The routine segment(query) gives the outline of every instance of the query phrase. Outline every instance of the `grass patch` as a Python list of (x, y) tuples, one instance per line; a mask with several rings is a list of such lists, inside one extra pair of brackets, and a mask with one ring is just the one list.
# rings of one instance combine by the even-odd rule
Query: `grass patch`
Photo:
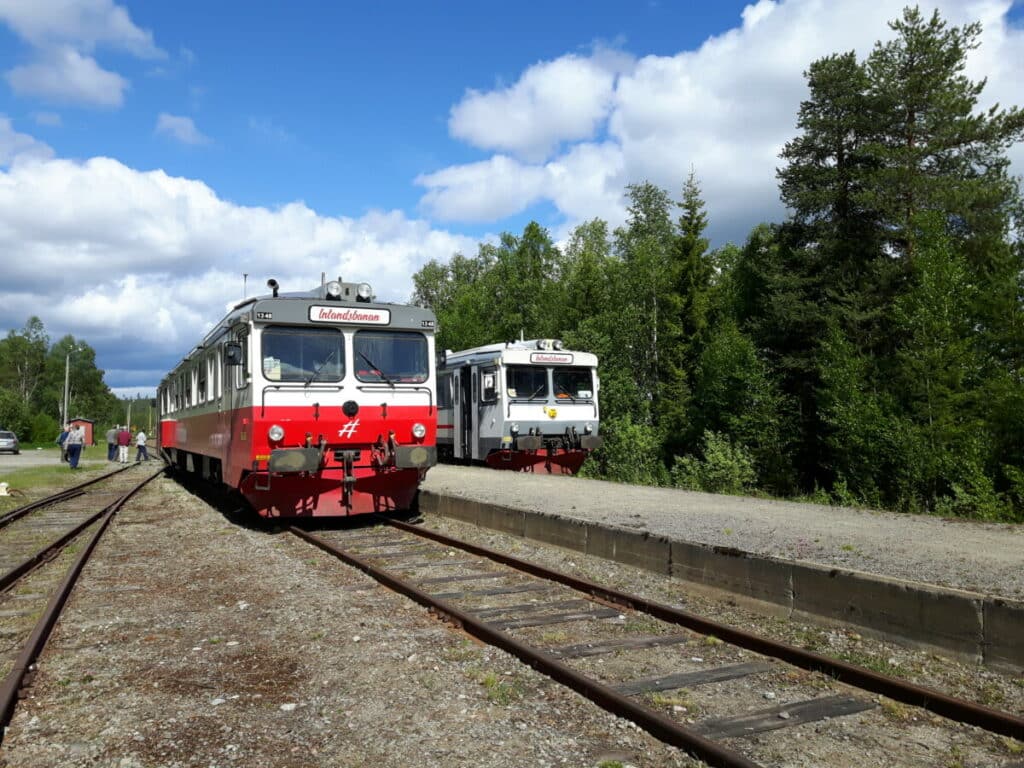
[(1003, 736), (1001, 739), (1002, 744), (1009, 754), (1017, 756), (1024, 754), (1024, 743), (1012, 738)]
[(648, 634), (658, 634), (662, 632), (662, 624), (656, 619), (640, 616), (627, 620), (623, 625), (623, 629), (629, 632), (643, 633)]
[(902, 703), (883, 697), (880, 702), (880, 707), (883, 714), (889, 719), (895, 722), (902, 723), (907, 723), (912, 719), (913, 715), (910, 707)]
[(700, 712), (700, 708), (690, 697), (690, 692), (685, 689), (680, 689), (671, 693), (661, 692), (655, 692), (648, 695), (648, 699), (652, 706), (656, 708), (672, 712), (678, 707), (689, 716), (698, 716)]
[(891, 675), (894, 673), (893, 667), (889, 665), (887, 660), (873, 655), (857, 651), (847, 650), (838, 654), (838, 658), (848, 662), (882, 674)]
[(599, 763), (597, 768), (624, 768), (624, 764), (620, 761), (616, 760), (607, 760)]
[(459, 646), (446, 648), (442, 653), (442, 658), (448, 661), (457, 662), (468, 661), (477, 658), (479, 649), (473, 642), (465, 641)]
[(506, 706), (523, 697), (523, 689), (521, 684), (514, 680), (510, 682), (503, 681), (495, 673), (485, 673), (479, 683), (485, 688), (488, 701), (501, 706)]

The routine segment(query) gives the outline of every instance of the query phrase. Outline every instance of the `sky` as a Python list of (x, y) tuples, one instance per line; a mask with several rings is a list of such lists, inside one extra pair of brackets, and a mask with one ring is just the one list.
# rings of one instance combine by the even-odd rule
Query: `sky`
[[(403, 302), (412, 294), (412, 275), (431, 259), (445, 261), (536, 219), (561, 243), (576, 224), (599, 216), (615, 226), (624, 221), (627, 184), (651, 180), (677, 197), (692, 168), (706, 200), (713, 245), (742, 241), (754, 224), (785, 219), (775, 178), (781, 147), (793, 137), (808, 64), (825, 55), (852, 50), (864, 59), (876, 41), (892, 37), (887, 22), (900, 16), (905, 0), (764, 0), (744, 2), (577, 0), (508, 3), (383, 0), (373, 3), (233, 1), (0, 0), (0, 335), (38, 315), (53, 341), (69, 333), (93, 346), (108, 385), (119, 395), (151, 395), (161, 378), (242, 295), (261, 292), (271, 276), (287, 291), (319, 286), (321, 275), (371, 283), (379, 300)], [(956, 25), (982, 21), (982, 45), (968, 60), (968, 76), (988, 80), (982, 104), (1024, 105), (1024, 7), (1009, 0), (942, 0), (920, 5)], [(1024, 174), (1024, 147), (1011, 149), (1014, 174)]]

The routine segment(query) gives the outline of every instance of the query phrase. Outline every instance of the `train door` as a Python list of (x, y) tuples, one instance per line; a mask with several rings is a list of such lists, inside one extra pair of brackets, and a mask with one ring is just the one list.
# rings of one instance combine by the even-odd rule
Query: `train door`
[(474, 379), (470, 365), (465, 365), (458, 370), (459, 384), (459, 397), (457, 408), (456, 434), (455, 438), (458, 448), (457, 456), (468, 459), (473, 457), (474, 449), (472, 437), (473, 433), (473, 422), (474, 410), (471, 405), (475, 402), (475, 396), (472, 385)]
[(475, 433), (477, 437), (475, 458), (484, 459), (496, 447), (503, 420), (500, 416), (500, 409), (498, 401), (499, 386), (498, 377), (498, 369), (496, 365), (490, 364), (479, 368), (479, 392), (477, 414), (477, 424)]

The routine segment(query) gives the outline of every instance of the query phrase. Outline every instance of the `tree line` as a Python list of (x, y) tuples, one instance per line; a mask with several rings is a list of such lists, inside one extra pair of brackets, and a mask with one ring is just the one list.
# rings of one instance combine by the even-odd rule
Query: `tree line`
[[(156, 421), (149, 398), (118, 399), (104, 382), (104, 371), (96, 366), (95, 350), (87, 343), (69, 334), (52, 343), (40, 318), (32, 315), (21, 329), (9, 331), (5, 338), (0, 339), (0, 428), (14, 431), (23, 443), (46, 443), (54, 441), (60, 431), (60, 424), (70, 418), (85, 417), (97, 423), (96, 441), (102, 441), (102, 432), (109, 426), (126, 423), (130, 406), (132, 423), (146, 428)], [(65, 379), (67, 381), (68, 413), (64, 414)]]
[(909, 7), (890, 26), (896, 34), (860, 60), (853, 51), (815, 60), (806, 71), (808, 94), (797, 110), (795, 136), (785, 145), (777, 175), (788, 219), (756, 226), (742, 244), (709, 249), (707, 212), (695, 171), (681, 185), (679, 200), (650, 182), (626, 187), (627, 220), (615, 230), (598, 218), (577, 226), (561, 249), (535, 221), (468, 256), (457, 254), (447, 263), (429, 261), (414, 277), (414, 303), (433, 308), (439, 318), (439, 345), (458, 349), (520, 337), (554, 337), (600, 356), (603, 448), (584, 467), (589, 474), (621, 481), (727, 492), (751, 492), (990, 519), (1024, 520), (1024, 251), (1019, 234), (1024, 210), (1018, 179), (1009, 176), (1007, 150), (1024, 136), (1024, 116), (1018, 107), (977, 110), (984, 85), (963, 75), (967, 54), (979, 46), (980, 25), (950, 26), (941, 18)]

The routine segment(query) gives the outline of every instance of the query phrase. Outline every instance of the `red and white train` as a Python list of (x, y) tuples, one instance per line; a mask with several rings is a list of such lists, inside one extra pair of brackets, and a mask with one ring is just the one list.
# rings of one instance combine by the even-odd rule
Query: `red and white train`
[(436, 458), (436, 383), (433, 312), (417, 307), (374, 302), (370, 285), (322, 280), (320, 287), (308, 292), (283, 294), (274, 280), (267, 281), (273, 294), (242, 301), (162, 380), (158, 392), (161, 452), (173, 466), (239, 492), (263, 517), (346, 516), (375, 512), (416, 511), (418, 487)]

